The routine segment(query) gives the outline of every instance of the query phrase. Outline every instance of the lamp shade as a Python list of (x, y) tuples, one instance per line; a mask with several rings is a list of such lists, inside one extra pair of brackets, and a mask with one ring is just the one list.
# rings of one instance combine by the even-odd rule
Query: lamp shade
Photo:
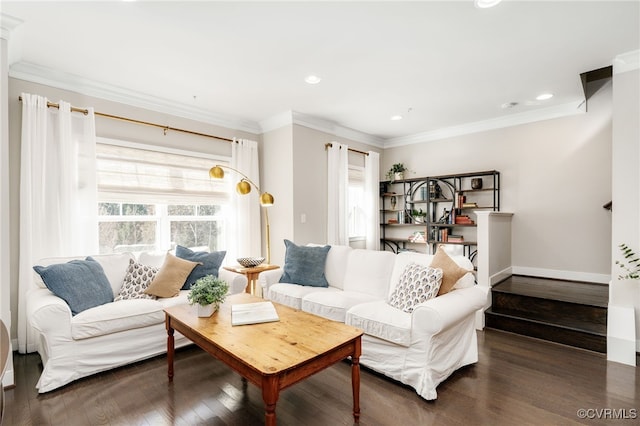
[(248, 194), (251, 190), (251, 184), (247, 181), (243, 179), (241, 181), (237, 183), (236, 188), (236, 190), (239, 194), (244, 195)]
[(215, 166), (211, 168), (209, 172), (209, 176), (212, 178), (220, 179), (224, 178), (224, 170), (219, 166)]
[(260, 195), (260, 204), (263, 206), (272, 206), (274, 203), (274, 198), (270, 193), (266, 192)]

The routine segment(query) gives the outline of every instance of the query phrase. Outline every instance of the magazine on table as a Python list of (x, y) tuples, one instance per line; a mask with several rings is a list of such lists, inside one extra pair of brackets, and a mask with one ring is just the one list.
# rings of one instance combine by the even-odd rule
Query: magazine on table
[(267, 302), (262, 302), (239, 304), (235, 304), (231, 306), (232, 325), (234, 326), (279, 321), (279, 317), (275, 308), (272, 302), (266, 301)]

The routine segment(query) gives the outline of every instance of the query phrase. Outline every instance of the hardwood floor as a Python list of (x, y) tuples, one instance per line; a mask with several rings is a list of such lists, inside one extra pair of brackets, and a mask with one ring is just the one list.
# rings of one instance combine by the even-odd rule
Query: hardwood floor
[[(361, 373), (361, 425), (508, 425), (637, 424), (640, 417), (640, 369), (606, 361), (604, 355), (495, 330), (479, 331), (480, 362), (456, 372), (438, 387), (438, 400), (424, 401), (411, 389), (365, 369)], [(41, 367), (38, 354), (14, 355), (16, 387), (6, 392), (6, 416), (2, 425), (260, 425), (263, 421), (263, 406), (260, 392), (252, 385), (245, 386), (238, 375), (194, 345), (176, 352), (174, 384), (169, 384), (166, 375), (166, 360), (163, 356), (82, 379), (55, 391), (42, 395), (37, 394), (35, 387)], [(282, 392), (277, 407), (278, 425), (353, 425), (350, 377), (350, 365), (344, 361)], [(587, 418), (579, 418), (580, 409), (586, 410)]]

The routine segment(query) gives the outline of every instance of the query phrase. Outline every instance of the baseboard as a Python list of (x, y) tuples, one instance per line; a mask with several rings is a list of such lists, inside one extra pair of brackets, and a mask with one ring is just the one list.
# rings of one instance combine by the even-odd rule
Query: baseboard
[(544, 278), (558, 279), (574, 281), (608, 284), (611, 279), (611, 275), (573, 271), (568, 271), (548, 269), (517, 266), (512, 266), (511, 268), (513, 275), (522, 275), (539, 277)]
[(508, 267), (490, 276), (489, 279), (490, 285), (491, 287), (500, 282), (506, 279), (510, 276), (514, 274), (513, 269), (512, 267)]

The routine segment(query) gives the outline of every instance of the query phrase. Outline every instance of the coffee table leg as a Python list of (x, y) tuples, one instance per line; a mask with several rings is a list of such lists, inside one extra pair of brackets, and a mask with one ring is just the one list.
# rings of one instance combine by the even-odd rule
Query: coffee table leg
[(276, 412), (275, 414), (276, 405), (279, 395), (278, 378), (274, 376), (262, 378), (262, 393), (265, 406), (265, 426), (276, 426)]
[(353, 414), (355, 423), (359, 423), (360, 413), (359, 399), (360, 387), (360, 374), (359, 357), (361, 353), (361, 340), (359, 336), (355, 342), (354, 355), (353, 353), (351, 361), (352, 363), (352, 381), (353, 403)]
[(168, 378), (171, 383), (174, 375), (174, 353), (175, 349), (174, 344), (174, 330), (171, 326), (169, 316), (166, 320), (166, 325), (168, 337), (167, 340), (167, 351), (168, 373)]

